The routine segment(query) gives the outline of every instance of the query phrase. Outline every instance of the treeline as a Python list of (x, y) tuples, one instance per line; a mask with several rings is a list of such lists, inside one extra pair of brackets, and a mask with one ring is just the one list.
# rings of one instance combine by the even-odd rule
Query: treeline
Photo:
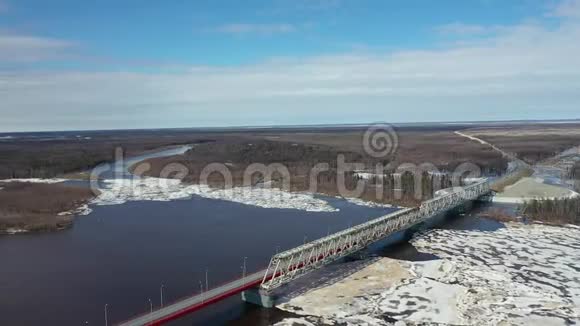
[(61, 140), (33, 141), (29, 140), (21, 141), (0, 142), (0, 179), (21, 178), (50, 178), (77, 172), (85, 171), (105, 162), (112, 162), (115, 158), (115, 148), (122, 148), (126, 155), (134, 155), (149, 150), (171, 145), (188, 144), (201, 141), (199, 136), (191, 135), (165, 135), (161, 137), (157, 135), (138, 135), (125, 134), (121, 136), (101, 136), (104, 137), (87, 140), (79, 140), (75, 139)]
[(575, 162), (575, 163), (570, 172), (571, 179), (572, 178), (578, 180), (580, 180), (580, 162)]
[[(211, 163), (222, 163), (231, 179), (230, 187), (245, 186), (245, 174), (249, 166), (255, 163), (260, 163), (265, 165), (280, 164), (284, 168), (272, 172), (272, 186), (277, 187), (289, 186), (291, 191), (312, 191), (333, 196), (344, 195), (344, 189), (348, 193), (362, 186), (362, 192), (358, 198), (376, 202), (412, 205), (433, 197), (434, 192), (451, 186), (451, 176), (444, 174), (431, 174), (425, 171), (416, 175), (409, 171), (398, 173), (393, 170), (385, 170), (382, 174), (369, 178), (363, 178), (353, 170), (340, 173), (337, 158), (340, 154), (346, 163), (362, 163), (358, 168), (371, 171), (378, 164), (388, 165), (388, 161), (367, 157), (358, 152), (338, 151), (329, 146), (258, 140), (260, 141), (217, 142), (198, 145), (184, 155), (167, 158), (157, 158), (146, 161), (151, 165), (151, 169), (143, 174), (154, 176), (171, 177), (166, 167), (175, 166), (185, 167), (185, 171), (176, 170), (174, 176), (181, 178), (185, 182), (196, 184), (205, 183), (213, 187), (222, 188), (226, 186), (226, 179), (220, 172), (214, 172), (208, 175), (203, 174), (204, 169)], [(255, 186), (264, 182), (264, 176), (260, 173), (253, 173), (248, 184)], [(287, 170), (289, 177), (286, 181), (284, 174)], [(139, 166), (133, 166), (134, 171), (139, 170)], [(320, 169), (321, 164), (325, 165), (324, 169)], [(188, 173), (185, 177), (179, 173)]]
[(580, 225), (580, 197), (573, 198), (558, 199), (542, 200), (532, 200), (524, 204), (524, 214), (531, 219), (550, 223), (563, 224), (575, 224)]
[(106, 149), (98, 152), (93, 151), (73, 149), (61, 151), (48, 149), (46, 150), (42, 149), (37, 152), (27, 152), (11, 153), (1, 152), (2, 157), (0, 160), (0, 179), (21, 178), (50, 178), (69, 173), (87, 170), (101, 163), (113, 160), (114, 154), (114, 148)]

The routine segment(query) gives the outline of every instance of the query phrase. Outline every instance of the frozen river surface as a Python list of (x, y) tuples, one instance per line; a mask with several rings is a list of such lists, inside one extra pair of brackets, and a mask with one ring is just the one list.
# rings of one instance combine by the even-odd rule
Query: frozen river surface
[[(474, 230), (436, 229), (418, 235), (410, 242), (418, 251), (436, 255), (439, 259), (416, 262), (373, 258), (372, 262), (350, 262), (352, 268), (360, 270), (336, 284), (319, 288), (289, 299), (281, 308), (288, 311), (309, 316), (301, 319), (305, 322), (331, 324), (344, 323), (356, 325), (389, 325), (399, 321), (412, 324), (431, 323), (462, 325), (568, 325), (580, 323), (580, 229), (572, 226), (559, 227), (536, 224), (511, 224), (506, 227), (490, 231)], [(361, 291), (357, 283), (373, 283)], [(291, 324), (289, 319), (278, 324), (282, 325)]]

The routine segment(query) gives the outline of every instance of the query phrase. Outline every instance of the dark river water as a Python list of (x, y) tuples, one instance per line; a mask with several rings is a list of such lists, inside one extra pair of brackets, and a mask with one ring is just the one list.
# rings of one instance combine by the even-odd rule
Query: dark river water
[[(230, 202), (195, 197), (191, 199), (168, 202), (133, 202), (112, 206), (96, 206), (90, 215), (78, 218), (72, 229), (54, 233), (20, 235), (0, 237), (0, 256), (2, 260), (0, 275), (0, 325), (82, 325), (86, 320), (91, 325), (103, 325), (103, 306), (108, 303), (109, 321), (121, 321), (149, 309), (148, 298), (158, 307), (160, 301), (160, 285), (164, 285), (165, 303), (199, 291), (199, 280), (204, 280), (207, 267), (210, 286), (241, 276), (242, 257), (247, 257), (247, 267), (249, 272), (265, 267), (278, 245), (281, 250), (302, 244), (305, 236), (314, 239), (347, 227), (387, 213), (384, 209), (370, 208), (349, 204), (337, 199), (328, 199), (332, 204), (341, 208), (339, 212), (330, 213), (308, 212), (286, 209), (267, 209)], [(239, 298), (235, 298), (195, 316), (202, 318), (213, 315), (206, 323), (218, 324), (241, 316), (246, 309)], [(177, 324), (192, 324), (186, 319)]]
[[(340, 199), (323, 197), (333, 206), (339, 208), (339, 212), (308, 212), (290, 209), (269, 209), (194, 196), (190, 199), (167, 202), (140, 201), (110, 206), (94, 206), (91, 215), (78, 217), (72, 229), (53, 233), (0, 236), (0, 325), (104, 325), (104, 308), (107, 304), (109, 326), (150, 310), (149, 299), (155, 308), (160, 305), (161, 284), (165, 303), (199, 292), (201, 280), (204, 284), (206, 268), (210, 287), (241, 276), (243, 257), (247, 257), (247, 271), (251, 272), (266, 267), (272, 254), (320, 237), (385, 214), (394, 209), (374, 208), (355, 205)], [(289, 315), (275, 309), (264, 309), (244, 303), (236, 296), (172, 323), (172, 325), (268, 325)], [(432, 259), (413, 250), (406, 242), (382, 251), (382, 255), (411, 260)], [(493, 222), (471, 217), (449, 222), (454, 227), (477, 228)]]
[[(160, 288), (162, 284), (165, 304), (198, 291), (200, 279), (204, 284), (206, 268), (210, 287), (238, 277), (242, 274), (243, 257), (247, 257), (247, 272), (266, 267), (272, 254), (320, 237), (385, 214), (394, 209), (358, 206), (337, 198), (324, 198), (333, 206), (339, 208), (339, 212), (308, 212), (290, 209), (269, 209), (195, 196), (191, 199), (166, 202), (141, 201), (109, 206), (94, 206), (92, 214), (77, 218), (72, 229), (52, 233), (0, 236), (0, 325), (87, 325), (104, 325), (104, 307), (107, 303), (109, 325), (125, 320), (150, 309), (149, 298), (155, 308), (160, 305)], [(282, 317), (285, 313), (260, 309), (243, 303), (239, 297), (233, 298), (175, 322), (174, 325), (218, 325), (228, 323), (243, 325), (267, 324)]]

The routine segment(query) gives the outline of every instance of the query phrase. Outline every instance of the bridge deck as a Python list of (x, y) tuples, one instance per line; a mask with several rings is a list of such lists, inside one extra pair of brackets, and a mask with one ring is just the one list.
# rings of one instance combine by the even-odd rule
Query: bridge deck
[(181, 300), (149, 313), (140, 316), (119, 325), (126, 326), (151, 325), (158, 325), (180, 317), (186, 314), (193, 312), (230, 296), (240, 293), (245, 290), (259, 285), (263, 280), (266, 270), (262, 270), (257, 272), (250, 274), (243, 278), (238, 279), (222, 285), (200, 294), (194, 295), (188, 298)]

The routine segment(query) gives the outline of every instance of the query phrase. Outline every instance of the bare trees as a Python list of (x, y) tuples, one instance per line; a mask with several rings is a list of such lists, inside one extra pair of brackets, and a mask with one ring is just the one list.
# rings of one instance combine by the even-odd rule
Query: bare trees
[(576, 197), (577, 198), (569, 198), (549, 200), (531, 200), (524, 205), (524, 214), (532, 219), (552, 223), (575, 224), (580, 224), (580, 198)]

